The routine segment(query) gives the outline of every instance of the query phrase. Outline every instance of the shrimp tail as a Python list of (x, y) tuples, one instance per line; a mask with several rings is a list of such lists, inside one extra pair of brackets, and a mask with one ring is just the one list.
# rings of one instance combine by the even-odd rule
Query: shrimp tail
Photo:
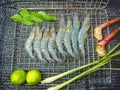
[(58, 58), (56, 54), (56, 50), (54, 49), (55, 41), (51, 39), (50, 41), (49, 39), (48, 46), (48, 50), (50, 53), (53, 59), (54, 59), (58, 62), (62, 62), (62, 60)]
[(71, 37), (70, 33), (66, 33), (64, 40), (64, 43), (67, 51), (71, 56), (75, 58), (76, 56), (73, 52), (71, 46), (72, 48), (70, 40), (70, 35)]

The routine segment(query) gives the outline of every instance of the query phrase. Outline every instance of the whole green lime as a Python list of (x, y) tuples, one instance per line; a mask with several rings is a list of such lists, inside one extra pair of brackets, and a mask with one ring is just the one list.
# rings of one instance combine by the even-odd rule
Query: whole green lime
[(10, 79), (12, 83), (12, 84), (17, 85), (21, 85), (25, 83), (26, 77), (26, 72), (25, 71), (21, 69), (16, 69), (18, 70), (14, 70), (11, 74)]
[(33, 70), (28, 71), (27, 75), (26, 76), (26, 80), (29, 85), (35, 85), (40, 83), (41, 79), (41, 72), (38, 70), (35, 69)]

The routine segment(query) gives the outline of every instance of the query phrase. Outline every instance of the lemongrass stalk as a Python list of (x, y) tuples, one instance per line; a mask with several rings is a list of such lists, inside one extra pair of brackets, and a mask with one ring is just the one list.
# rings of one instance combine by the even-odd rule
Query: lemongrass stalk
[(111, 70), (116, 71), (120, 71), (120, 68), (100, 68), (100, 70)]
[(117, 50), (116, 52), (108, 56), (108, 57), (112, 57), (110, 58), (120, 55), (120, 50)]
[(111, 58), (116, 56), (119, 55), (120, 55), (120, 50), (118, 50), (118, 51), (112, 54), (107, 57), (101, 62), (89, 69), (80, 74), (69, 80), (58, 85), (48, 88), (47, 90), (58, 90), (71, 83), (78, 79), (80, 79), (96, 71), (100, 69), (100, 67), (101, 67), (109, 62), (110, 62)]
[(49, 88), (46, 90), (58, 90), (71, 83), (74, 82), (74, 81), (84, 77), (98, 70), (99, 70), (99, 68), (108, 63), (109, 61), (110, 63), (110, 58), (109, 58), (105, 60), (95, 66), (94, 66), (91, 68), (78, 75), (67, 81), (55, 86)]
[(107, 57), (109, 55), (115, 51), (120, 45), (120, 43), (119, 43), (113, 47), (103, 58)]
[(84, 65), (76, 68), (72, 69), (60, 74), (50, 77), (47, 78), (41, 81), (42, 84), (49, 83), (51, 83), (58, 79), (59, 79), (65, 76), (73, 73), (81, 70), (85, 68), (99, 63), (103, 60), (105, 59), (101, 59), (96, 61), (95, 61)]
[(99, 60), (98, 60), (96, 61), (95, 61), (91, 63), (89, 63), (85, 65), (81, 66), (77, 68), (75, 68), (63, 73), (50, 77), (47, 78), (41, 81), (42, 84), (49, 83), (51, 83), (58, 79), (70, 74), (71, 74), (75, 72), (83, 69), (89, 66), (95, 65), (95, 64), (99, 63)]
[[(109, 51), (105, 56), (100, 59), (93, 62), (87, 64), (79, 67), (77, 68), (75, 68), (66, 72), (53, 76), (45, 79), (41, 81), (42, 84), (49, 83), (51, 83), (58, 79), (63, 77), (67, 75), (75, 72), (83, 69), (89, 66), (91, 66), (101, 62), (102, 61), (108, 57), (106, 56), (109, 56), (114, 50), (120, 46), (120, 43), (119, 43)], [(112, 57), (112, 56), (111, 55), (111, 57)]]

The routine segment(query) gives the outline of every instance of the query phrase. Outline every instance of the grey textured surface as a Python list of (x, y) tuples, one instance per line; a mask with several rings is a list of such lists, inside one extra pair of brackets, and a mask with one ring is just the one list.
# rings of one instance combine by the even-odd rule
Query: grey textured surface
[[(44, 72), (45, 77), (59, 73), (78, 66), (83, 64), (79, 63), (76, 61), (72, 62), (68, 61), (66, 63), (62, 64), (40, 64), (32, 60), (28, 57), (26, 53), (21, 53), (24, 52), (24, 48), (22, 48), (24, 44), (23, 42), (25, 41), (29, 33), (27, 30), (32, 28), (33, 27), (28, 27), (18, 24), (17, 25), (9, 19), (9, 15), (10, 16), (14, 13), (18, 11), (14, 9), (16, 7), (13, 5), (15, 2), (15, 0), (13, 0), (13, 2), (12, 3), (7, 0), (2, 0), (0, 3), (0, 48), (0, 90), (44, 90), (49, 86), (54, 85), (57, 83), (61, 83), (61, 81), (64, 81), (68, 79), (74, 75), (78, 74), (78, 73), (68, 76), (58, 81), (53, 84), (44, 85), (30, 86), (26, 84), (20, 87), (11, 85), (9, 78), (10, 73), (15, 69), (22, 68), (26, 70), (33, 69), (33, 68), (40, 69)], [(119, 71), (115, 71), (109, 72), (111, 71), (108, 71), (104, 72), (97, 72), (98, 74), (94, 73), (90, 76), (85, 78), (86, 79), (79, 80), (68, 86), (63, 89), (66, 90), (111, 90), (120, 90), (120, 73)], [(120, 6), (119, 0), (113, 1), (114, 0), (110, 0), (108, 5), (106, 8), (108, 12), (108, 18), (109, 19), (116, 18), (114, 17), (120, 16), (120, 10), (119, 6)], [(93, 14), (92, 18), (93, 17), (98, 15), (98, 19), (91, 18), (93, 19), (92, 23), (95, 24), (97, 19), (97, 24), (102, 23), (100, 22), (105, 21), (107, 20), (107, 18), (103, 18), (107, 16), (106, 12), (102, 11), (102, 10), (95, 13), (94, 11), (87, 11)], [(120, 64), (119, 59), (120, 57), (118, 57), (114, 59), (114, 62), (112, 62), (112, 67), (119, 67)], [(119, 37), (120, 39), (120, 35), (117, 35), (114, 40), (109, 44), (112, 46), (113, 46), (118, 42), (120, 42)], [(120, 26), (120, 22), (109, 27), (110, 32), (111, 31), (116, 27)], [(87, 58), (97, 58), (92, 55), (94, 54), (88, 54)], [(91, 43), (92, 42), (87, 42), (89, 43), (86, 45), (91, 46), (86, 49), (91, 49), (92, 45), (94, 46), (94, 44), (88, 44)], [(83, 12), (83, 14), (79, 14), (83, 17), (83, 16), (85, 12), (84, 10), (81, 10), (80, 13)], [(91, 39), (90, 40), (95, 43), (96, 43), (93, 38)], [(91, 61), (84, 61), (87, 63)], [(92, 28), (92, 30), (94, 26), (93, 24)], [(64, 14), (64, 11), (60, 11), (63, 12)], [(72, 10), (71, 12), (68, 13), (72, 13)], [(90, 38), (92, 37), (90, 36), (89, 36)], [(102, 75), (100, 74), (103, 74), (103, 77)], [(98, 77), (97, 79), (97, 75), (98, 75)], [(104, 79), (106, 79), (106, 80), (102, 80)], [(111, 83), (111, 84), (108, 83), (112, 82)]]

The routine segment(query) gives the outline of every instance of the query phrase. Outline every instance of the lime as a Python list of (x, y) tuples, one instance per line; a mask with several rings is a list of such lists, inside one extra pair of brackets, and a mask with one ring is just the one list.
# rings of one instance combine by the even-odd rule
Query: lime
[(21, 84), (25, 83), (26, 77), (26, 72), (25, 71), (21, 69), (16, 69), (18, 70), (13, 71), (10, 77), (10, 79), (12, 83), (12, 84), (17, 85), (23, 85)]
[(33, 70), (28, 71), (27, 75), (26, 76), (26, 80), (29, 85), (35, 85), (40, 83), (41, 79), (41, 72), (38, 70), (35, 69)]

